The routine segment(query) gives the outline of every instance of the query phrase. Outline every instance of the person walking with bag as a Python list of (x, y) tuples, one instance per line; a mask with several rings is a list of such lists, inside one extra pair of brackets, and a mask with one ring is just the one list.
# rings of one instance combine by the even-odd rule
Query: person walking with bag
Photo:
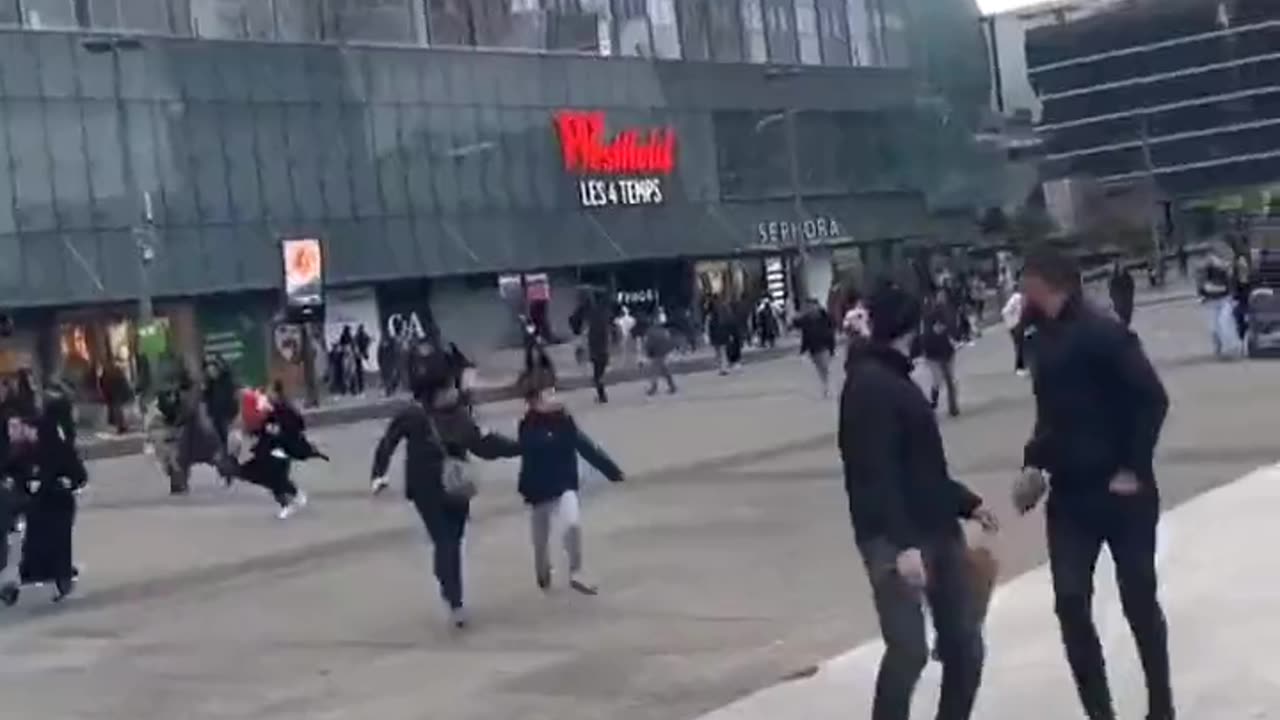
[(644, 353), (649, 363), (650, 382), (647, 393), (650, 397), (657, 393), (660, 379), (665, 380), (670, 394), (675, 394), (678, 390), (668, 363), (668, 359), (675, 345), (671, 332), (666, 325), (655, 319), (649, 326), (644, 337)]
[(1157, 596), (1156, 539), (1160, 502), (1152, 461), (1169, 404), (1165, 389), (1135, 335), (1120, 322), (1090, 307), (1084, 298), (1076, 261), (1054, 248), (1043, 248), (1028, 254), (1022, 280), (1024, 295), (1038, 318), (1035, 361), (1032, 368), (1037, 420), (1024, 454), (1024, 474), (1015, 487), (1014, 503), (1022, 514), (1031, 511), (1047, 491), (1046, 523), (1055, 605), (1067, 658), (1087, 717), (1091, 720), (1116, 720), (1101, 644), (1091, 614), (1094, 571), (1103, 544), (1113, 558), (1123, 611), (1134, 636), (1146, 678), (1150, 720), (1174, 720), (1166, 619)]
[(988, 532), (995, 532), (999, 523), (978, 496), (950, 476), (936, 416), (911, 376), (911, 350), (922, 322), (919, 302), (899, 288), (885, 287), (869, 301), (873, 336), (868, 348), (851, 355), (841, 402), (838, 439), (855, 538), (869, 577), (886, 648), (878, 673), (871, 720), (909, 720), (913, 692), (929, 657), (923, 608), (927, 601), (937, 634), (937, 654), (944, 667), (937, 720), (968, 720), (981, 682), (984, 654), (978, 599), (973, 591), (968, 550), (959, 520), (966, 517), (980, 522)]
[(517, 489), (530, 510), (535, 576), (538, 587), (545, 591), (552, 587), (552, 565), (548, 548), (553, 521), (559, 518), (568, 562), (568, 585), (576, 591), (589, 597), (598, 594), (598, 587), (583, 577), (582, 541), (578, 461), (579, 456), (612, 482), (623, 482), (624, 476), (617, 464), (582, 431), (566, 408), (556, 399), (554, 375), (536, 367), (530, 367), (519, 382), (528, 407), (519, 425), (518, 441), (522, 460)]
[(466, 627), (469, 620), (463, 602), (462, 543), (470, 513), (470, 503), (477, 490), (474, 472), (469, 463), (471, 456), (489, 459), (520, 456), (519, 444), (507, 437), (480, 431), (462, 400), (452, 363), (442, 354), (436, 353), (423, 358), (414, 382), (415, 402), (394, 416), (376, 448), (372, 468), (372, 488), (375, 495), (389, 486), (385, 478), (393, 454), (402, 441), (406, 446), (404, 468), (406, 497), (414, 506), (426, 529), (434, 548), (434, 571), (453, 626), (459, 629)]

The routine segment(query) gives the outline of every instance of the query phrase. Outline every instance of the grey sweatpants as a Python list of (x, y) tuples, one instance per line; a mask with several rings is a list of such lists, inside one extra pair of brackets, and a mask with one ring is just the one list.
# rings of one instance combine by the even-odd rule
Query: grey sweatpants
[(558, 498), (531, 506), (531, 536), (534, 554), (535, 571), (539, 579), (549, 579), (552, 567), (549, 549), (549, 543), (553, 523), (558, 521), (563, 535), (563, 543), (568, 559), (570, 576), (577, 575), (582, 569), (582, 546), (580, 501), (577, 491), (567, 491)]

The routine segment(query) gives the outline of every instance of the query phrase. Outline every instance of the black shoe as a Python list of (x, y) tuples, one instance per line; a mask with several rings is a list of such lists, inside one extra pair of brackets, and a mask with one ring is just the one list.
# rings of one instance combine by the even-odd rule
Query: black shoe
[(55, 594), (53, 598), (53, 602), (57, 603), (62, 601), (74, 592), (76, 585), (76, 576), (57, 579), (54, 584), (55, 588)]
[(20, 588), (18, 584), (14, 583), (9, 583), (0, 588), (0, 603), (7, 607), (13, 607), (18, 602), (20, 595)]
[(550, 572), (543, 574), (538, 574), (536, 582), (540, 590), (547, 592), (551, 589), (552, 581), (552, 577)]
[(949, 409), (949, 416), (953, 418), (959, 417), (961, 413), (959, 409), (955, 407)]

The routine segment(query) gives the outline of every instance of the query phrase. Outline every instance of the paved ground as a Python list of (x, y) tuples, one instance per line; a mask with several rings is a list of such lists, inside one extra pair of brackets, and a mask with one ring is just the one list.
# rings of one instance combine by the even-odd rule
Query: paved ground
[[(834, 407), (821, 399), (801, 359), (790, 358), (749, 368), (741, 377), (689, 376), (681, 396), (645, 399), (636, 385), (618, 388), (614, 405), (598, 409), (580, 392), (569, 396), (583, 423), (631, 471), (632, 484), (604, 489), (594, 482), (585, 508), (588, 560), (605, 593), (597, 599), (536, 592), (529, 567), (526, 522), (515, 501), (511, 465), (489, 465), (469, 544), (468, 584), (477, 627), (460, 638), (443, 629), (420, 529), (403, 501), (366, 498), (369, 452), (380, 425), (368, 422), (316, 433), (339, 460), (299, 470), (315, 500), (312, 508), (285, 525), (272, 520), (270, 501), (253, 487), (221, 491), (209, 476), (192, 499), (171, 502), (159, 473), (138, 456), (95, 463), (93, 489), (82, 515), (79, 553), (87, 569), (83, 594), (56, 610), (33, 591), (17, 609), (0, 614), (0, 695), (13, 717), (108, 720), (153, 718), (290, 720), (362, 717), (414, 720), (692, 719), (874, 638), (874, 620), (849, 529), (833, 445)], [(1184, 302), (1140, 310), (1139, 328), (1163, 371), (1175, 403), (1160, 457), (1167, 502), (1174, 506), (1276, 459), (1275, 434), (1280, 408), (1266, 393), (1280, 384), (1280, 365), (1211, 362), (1197, 307)], [(999, 332), (962, 356), (966, 416), (944, 426), (956, 473), (1004, 510), (1008, 483), (1030, 423), (1028, 387), (1009, 372), (1009, 344)], [(998, 548), (1009, 578), (1039, 565), (1045, 555), (1038, 519), (1010, 519)], [(509, 429), (516, 407), (500, 404), (483, 408), (489, 426)], [(1186, 608), (1170, 607), (1175, 626)]]

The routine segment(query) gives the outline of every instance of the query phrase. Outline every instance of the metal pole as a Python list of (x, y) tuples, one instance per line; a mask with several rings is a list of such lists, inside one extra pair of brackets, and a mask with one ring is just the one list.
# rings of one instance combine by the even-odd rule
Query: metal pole
[(117, 41), (113, 41), (109, 49), (112, 69), (115, 80), (116, 109), (118, 128), (117, 138), (118, 150), (121, 156), (125, 201), (129, 209), (131, 238), (135, 246), (134, 254), (138, 276), (138, 318), (140, 326), (150, 324), (154, 318), (149, 267), (153, 254), (153, 221), (148, 208), (144, 212), (129, 143), (132, 134), (128, 111), (123, 95), (123, 85), (121, 56), (122, 50)]
[(788, 139), (789, 169), (793, 206), (797, 227), (797, 252), (798, 265), (795, 285), (798, 295), (792, 306), (799, 308), (800, 303), (808, 300), (807, 268), (809, 259), (808, 252), (808, 241), (804, 233), (805, 216), (802, 199), (800, 165), (798, 146), (797, 113), (793, 108), (785, 112), (786, 127)]
[(1159, 189), (1156, 177), (1149, 139), (1149, 133), (1148, 116), (1144, 114), (1141, 118), (1140, 129), (1143, 157), (1148, 183), (1152, 206), (1149, 212), (1153, 270), (1152, 277), (1156, 286), (1162, 286), (1164, 278), (1163, 236), (1160, 226), (1160, 219), (1156, 212), (1159, 205)]

